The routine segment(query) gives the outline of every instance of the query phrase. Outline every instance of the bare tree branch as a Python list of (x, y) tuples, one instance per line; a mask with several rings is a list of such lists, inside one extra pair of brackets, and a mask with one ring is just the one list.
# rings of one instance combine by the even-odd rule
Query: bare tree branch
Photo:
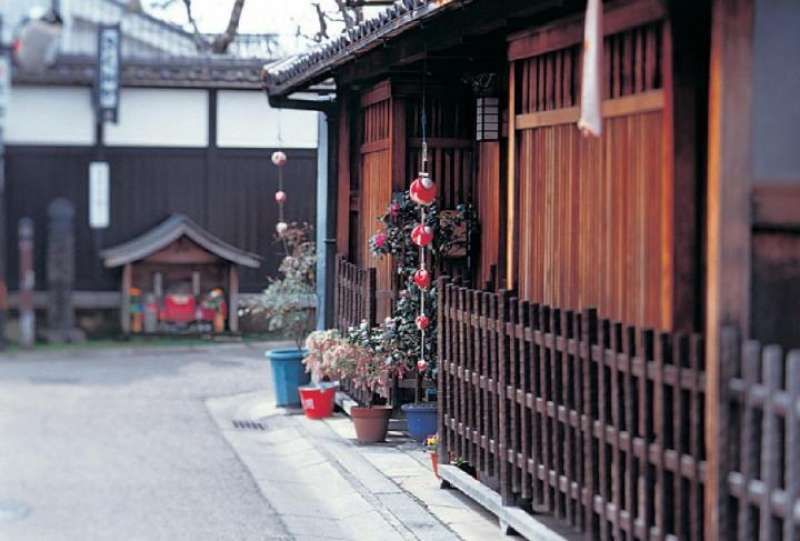
[(237, 35), (242, 12), (246, 0), (235, 0), (229, 19), (228, 25), (224, 33), (217, 36), (214, 40), (212, 46), (213, 53), (222, 54), (227, 52), (228, 48)]
[(319, 31), (311, 38), (315, 41), (320, 42), (324, 39), (328, 39), (329, 37), (328, 33), (327, 16), (321, 7), (320, 3), (316, 2), (312, 4), (315, 8), (318, 19), (319, 27)]

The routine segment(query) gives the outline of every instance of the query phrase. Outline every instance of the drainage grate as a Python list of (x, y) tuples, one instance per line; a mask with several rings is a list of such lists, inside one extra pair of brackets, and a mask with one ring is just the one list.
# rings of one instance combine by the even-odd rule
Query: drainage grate
[(249, 430), (265, 430), (265, 426), (259, 422), (247, 420), (235, 420), (235, 418), (232, 422), (234, 427), (238, 429)]

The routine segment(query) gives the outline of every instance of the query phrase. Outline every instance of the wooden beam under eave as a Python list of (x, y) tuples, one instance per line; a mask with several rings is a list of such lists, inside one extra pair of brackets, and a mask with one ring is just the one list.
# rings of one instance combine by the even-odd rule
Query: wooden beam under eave
[(706, 405), (707, 467), (705, 498), (705, 539), (728, 539), (727, 498), (728, 448), (733, 442), (725, 440), (729, 434), (727, 374), (730, 370), (728, 364), (735, 352), (725, 351), (731, 355), (722, 356), (722, 328), (732, 326), (743, 340), (747, 336), (749, 323), (751, 225), (750, 206), (750, 191), (752, 182), (751, 139), (752, 59), (754, 0), (713, 0), (711, 14), (711, 37), (708, 153), (706, 282)]

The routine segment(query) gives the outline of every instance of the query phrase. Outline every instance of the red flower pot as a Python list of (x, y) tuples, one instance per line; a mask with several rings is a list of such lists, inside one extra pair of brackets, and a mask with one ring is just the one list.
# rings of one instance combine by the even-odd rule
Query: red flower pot
[(334, 408), (335, 388), (300, 387), (298, 390), (302, 407), (306, 416), (310, 419), (323, 419), (331, 416)]

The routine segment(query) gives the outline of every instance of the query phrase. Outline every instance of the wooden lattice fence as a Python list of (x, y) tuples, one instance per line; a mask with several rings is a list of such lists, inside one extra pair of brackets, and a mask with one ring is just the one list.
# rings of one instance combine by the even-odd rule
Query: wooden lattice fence
[[(345, 257), (337, 254), (336, 261), (334, 319), (335, 326), (344, 336), (350, 328), (359, 326), (363, 321), (372, 327), (375, 323), (376, 303), (376, 292), (377, 286), (375, 268), (364, 269), (347, 261)], [(348, 379), (342, 379), (340, 385), (342, 390), (363, 404), (369, 403), (371, 398), (370, 392), (354, 387)]]
[(700, 337), (652, 332), (597, 318), (596, 310), (573, 312), (520, 301), (505, 292), (497, 293), (459, 288), (443, 279), (439, 281), (439, 362), (440, 461), (461, 457), (477, 470), (480, 481), (500, 491), (504, 502), (557, 516), (598, 539), (666, 538), (698, 539), (702, 536), (705, 444), (703, 426), (704, 396), (703, 349)]
[(727, 486), (730, 497), (721, 503), (728, 525), (727, 538), (741, 540), (767, 540), (780, 539), (794, 541), (800, 538), (798, 526), (800, 519), (800, 364), (800, 350), (790, 351), (787, 356), (779, 346), (762, 347), (755, 341), (746, 342), (740, 352), (738, 334), (731, 328), (722, 333), (723, 349), (722, 361), (727, 373), (728, 432), (722, 443), (728, 460)]

